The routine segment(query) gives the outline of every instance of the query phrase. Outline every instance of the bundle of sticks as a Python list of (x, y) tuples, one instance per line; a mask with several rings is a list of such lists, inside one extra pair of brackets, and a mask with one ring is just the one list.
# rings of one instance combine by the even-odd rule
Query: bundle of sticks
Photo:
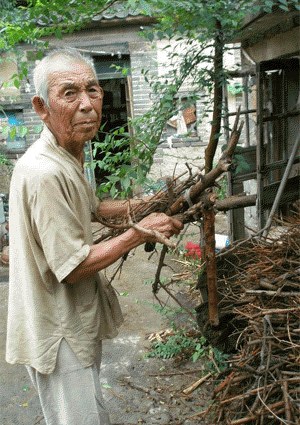
[(300, 266), (299, 262), (300, 240), (300, 219), (293, 218), (282, 223), (284, 231), (277, 238), (254, 239), (238, 247), (235, 251), (227, 254), (235, 257), (235, 273), (218, 281), (218, 287), (221, 294), (220, 309), (228, 309), (230, 305), (234, 317), (231, 321), (235, 329), (236, 353), (230, 358), (230, 365), (224, 375), (219, 375), (219, 382), (214, 391), (214, 404), (203, 414), (214, 413), (214, 423), (235, 425), (246, 424), (260, 425), (275, 424), (295, 425), (300, 423), (300, 316)]
[[(225, 210), (229, 208), (234, 204), (236, 207), (255, 205), (256, 196), (234, 196), (226, 202), (222, 201), (218, 202), (215, 193), (212, 193), (212, 188), (218, 185), (217, 181), (224, 173), (229, 170), (233, 163), (233, 155), (243, 127), (243, 122), (239, 123), (239, 119), (240, 111), (238, 111), (228, 144), (215, 167), (203, 176), (200, 169), (195, 173), (187, 163), (187, 170), (184, 174), (166, 179), (166, 187), (145, 200), (137, 204), (128, 200), (128, 211), (127, 216), (120, 219), (112, 218), (106, 219), (98, 218), (103, 227), (100, 231), (101, 236), (95, 239), (95, 243), (108, 238), (115, 236), (130, 227), (137, 227), (138, 222), (151, 213), (156, 212), (163, 212), (170, 216), (176, 217), (184, 223), (188, 223), (194, 221), (198, 218), (202, 217), (204, 207), (213, 205), (218, 210)], [(161, 238), (161, 242), (169, 246), (174, 247), (166, 239)]]

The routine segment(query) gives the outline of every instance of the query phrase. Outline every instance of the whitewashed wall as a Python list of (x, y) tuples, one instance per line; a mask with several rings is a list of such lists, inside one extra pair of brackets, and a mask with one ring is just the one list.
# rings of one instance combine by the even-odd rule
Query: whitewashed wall
[[(195, 171), (203, 168), (205, 162), (204, 158), (206, 146), (198, 143), (197, 145), (188, 145), (177, 147), (170, 147), (165, 144), (159, 148), (155, 156), (155, 159), (150, 171), (149, 176), (154, 181), (175, 175), (177, 176), (189, 170), (186, 165), (187, 162), (194, 172)], [(216, 162), (220, 155), (221, 150), (219, 147), (216, 154)]]

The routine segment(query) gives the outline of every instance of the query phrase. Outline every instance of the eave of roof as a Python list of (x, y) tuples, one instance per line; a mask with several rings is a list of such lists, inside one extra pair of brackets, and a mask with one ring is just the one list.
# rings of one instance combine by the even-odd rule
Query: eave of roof
[(111, 17), (107, 19), (103, 17), (94, 19), (94, 18), (88, 23), (83, 27), (87, 29), (106, 27), (124, 26), (124, 24), (129, 25), (150, 25), (156, 22), (155, 18), (144, 15), (140, 15), (132, 16), (128, 15), (128, 16), (122, 18), (118, 17)]
[(254, 15), (249, 15), (245, 21), (245, 23), (241, 30), (234, 40), (234, 42), (239, 42), (246, 43), (261, 37), (266, 33), (270, 34), (274, 32), (283, 32), (288, 29), (293, 28), (299, 26), (300, 15), (299, 11), (295, 11), (285, 12), (279, 9), (274, 12), (269, 14), (265, 13), (261, 13)]
[(114, 5), (100, 14), (96, 14), (92, 19), (88, 27), (103, 26), (111, 26), (127, 24), (140, 24), (138, 23), (148, 24), (156, 22), (155, 18), (144, 14), (136, 8), (132, 9), (125, 7), (124, 3), (120, 2), (116, 2)]
[(93, 20), (98, 21), (104, 19), (104, 20), (119, 19), (123, 19), (125, 18), (138, 16), (142, 15), (138, 9), (133, 9), (125, 8), (123, 4), (121, 3), (116, 3), (114, 6), (106, 10), (102, 13), (100, 14), (96, 14), (93, 18)]

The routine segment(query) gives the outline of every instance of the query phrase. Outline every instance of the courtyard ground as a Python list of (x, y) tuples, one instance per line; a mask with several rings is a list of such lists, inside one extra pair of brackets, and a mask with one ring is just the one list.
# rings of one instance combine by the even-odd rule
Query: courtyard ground
[[(150, 257), (144, 250), (142, 246), (135, 251), (131, 252), (123, 267), (121, 275), (115, 278), (113, 284), (118, 293), (125, 320), (116, 339), (104, 341), (104, 348), (101, 380), (105, 401), (110, 412), (112, 424), (127, 425), (145, 424), (150, 425), (183, 424), (187, 425), (200, 424), (213, 425), (202, 421), (195, 414), (204, 409), (210, 401), (212, 389), (211, 383), (205, 383), (189, 395), (184, 395), (183, 391), (204, 374), (202, 362), (186, 362), (179, 365), (172, 360), (165, 360), (154, 358), (144, 358), (150, 347), (149, 335), (165, 329), (171, 325), (168, 321), (154, 306), (159, 306), (153, 295), (149, 281), (153, 279), (157, 264), (157, 256)], [(5, 362), (5, 349), (8, 284), (8, 269), (0, 266), (0, 318), (1, 322), (0, 337), (0, 425), (41, 425), (45, 424), (36, 393), (23, 366), (19, 365), (10, 365)], [(167, 295), (159, 293), (167, 305), (171, 305), (172, 301)], [(171, 269), (165, 268), (165, 274), (172, 273)], [(110, 274), (115, 271), (110, 269)]]

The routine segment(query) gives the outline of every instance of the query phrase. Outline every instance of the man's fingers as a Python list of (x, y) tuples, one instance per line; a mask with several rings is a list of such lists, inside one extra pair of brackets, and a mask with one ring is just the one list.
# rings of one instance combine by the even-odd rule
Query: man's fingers
[(180, 220), (176, 219), (173, 219), (173, 223), (174, 222), (176, 227), (179, 231), (183, 229), (184, 225), (183, 224)]
[(161, 233), (165, 235), (165, 237), (170, 238), (174, 234), (179, 234), (183, 227), (183, 223), (179, 220), (166, 215), (163, 213), (153, 213), (141, 221), (141, 225), (142, 225), (146, 228), (156, 230)]
[(175, 234), (179, 234), (180, 232), (183, 228), (184, 227), (182, 222), (176, 219), (172, 219), (173, 233)]

